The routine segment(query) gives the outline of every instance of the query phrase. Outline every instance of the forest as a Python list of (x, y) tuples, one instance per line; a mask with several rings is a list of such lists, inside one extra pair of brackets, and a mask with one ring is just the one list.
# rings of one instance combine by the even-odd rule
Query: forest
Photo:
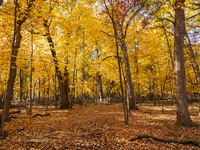
[(74, 0), (0, 0), (0, 149), (12, 150), (39, 149), (125, 149), (199, 149), (200, 145), (200, 73), (199, 69), (200, 61), (200, 0)]

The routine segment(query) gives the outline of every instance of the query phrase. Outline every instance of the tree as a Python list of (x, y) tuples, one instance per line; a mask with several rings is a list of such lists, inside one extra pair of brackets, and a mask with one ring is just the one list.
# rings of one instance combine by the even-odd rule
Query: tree
[[(147, 1), (148, 0), (142, 1), (144, 0), (139, 0), (123, 1), (123, 0), (118, 2), (110, 1), (106, 2), (105, 0), (103, 1), (106, 9), (106, 13), (108, 14), (112, 24), (115, 35), (119, 41), (120, 47), (122, 51), (125, 64), (126, 77), (127, 89), (127, 96), (130, 108), (132, 109), (136, 109), (136, 101), (134, 95), (132, 81), (131, 75), (129, 62), (128, 51), (126, 42), (125, 38), (126, 40), (127, 31), (132, 22), (132, 21), (134, 18), (140, 11), (144, 6)], [(109, 7), (108, 5), (109, 3)]]
[(46, 30), (46, 35), (49, 45), (50, 49), (53, 59), (53, 60), (55, 64), (55, 68), (57, 76), (59, 82), (59, 86), (61, 99), (61, 104), (60, 108), (63, 109), (67, 109), (69, 108), (69, 104), (68, 93), (70, 92), (69, 89), (69, 87), (68, 72), (67, 68), (65, 68), (65, 72), (62, 76), (62, 72), (61, 74), (60, 69), (58, 64), (58, 60), (56, 55), (56, 51), (55, 48), (54, 43), (50, 34), (50, 29), (49, 31), (50, 23), (48, 25), (48, 21), (46, 20), (44, 20), (44, 26)]
[(20, 47), (21, 39), (22, 41), (21, 28), (22, 24), (26, 21), (29, 15), (29, 13), (31, 10), (32, 5), (35, 0), (30, 0), (27, 6), (26, 7), (25, 11), (20, 13), (17, 16), (17, 7), (19, 7), (18, 1), (16, 0), (15, 3), (15, 13), (14, 28), (14, 32), (13, 41), (11, 58), (10, 65), (9, 80), (8, 78), (7, 86), (6, 97), (3, 110), (1, 128), (0, 135), (2, 135), (3, 134), (4, 122), (9, 119), (9, 111), (12, 97), (13, 87), (15, 81), (17, 68), (16, 64), (17, 56)]
[(176, 106), (176, 110), (177, 118), (176, 123), (180, 125), (189, 126), (194, 126), (194, 124), (191, 119), (190, 116), (188, 109), (187, 99), (186, 95), (186, 91), (185, 72), (185, 68), (184, 61), (185, 63), (183, 50), (184, 46), (184, 42), (185, 22), (185, 16), (183, 7), (184, 7), (185, 0), (176, 0), (174, 4), (175, 8), (175, 13), (174, 32), (174, 69), (175, 89), (175, 94)]

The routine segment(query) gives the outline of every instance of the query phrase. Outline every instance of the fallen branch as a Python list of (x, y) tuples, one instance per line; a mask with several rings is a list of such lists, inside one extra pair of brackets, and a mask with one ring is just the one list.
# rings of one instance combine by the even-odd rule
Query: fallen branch
[(9, 113), (10, 114), (20, 113), (21, 111), (19, 109), (18, 111), (14, 111)]
[(2, 137), (1, 135), (0, 140), (4, 140), (8, 135), (8, 131), (4, 131)]
[(15, 118), (13, 119), (19, 118), (11, 115), (10, 119), (11, 118)]
[(23, 128), (15, 130), (17, 131), (15, 132), (20, 132), (25, 130), (24, 126)]
[(172, 140), (166, 139), (161, 139), (147, 135), (142, 135), (138, 136), (139, 137), (129, 139), (128, 141), (133, 141), (138, 139), (147, 138), (153, 138), (151, 139), (166, 143), (172, 143), (187, 144), (192, 144), (196, 146), (200, 147), (200, 142), (194, 140), (188, 139), (183, 141), (175, 140), (177, 139)]
[(39, 116), (43, 116), (41, 117), (51, 115), (48, 113), (43, 115), (41, 114), (37, 114), (32, 116), (31, 118)]

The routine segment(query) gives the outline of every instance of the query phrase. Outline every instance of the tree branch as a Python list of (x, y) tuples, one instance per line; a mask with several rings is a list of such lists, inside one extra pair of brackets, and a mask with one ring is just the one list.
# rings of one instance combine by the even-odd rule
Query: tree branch
[(148, 0), (145, 0), (144, 4), (143, 2), (140, 8), (138, 9), (137, 10), (129, 19), (126, 25), (125, 32), (124, 38), (125, 36), (126, 38), (127, 30), (128, 28), (131, 23), (132, 20), (139, 12), (144, 6), (147, 1)]
[(99, 31), (111, 37), (114, 37), (115, 39), (115, 36), (109, 34), (104, 31), (101, 30)]
[(173, 19), (174, 17), (168, 10), (167, 12)]
[(195, 5), (200, 7), (200, 3), (192, 3)]
[(192, 19), (193, 18), (197, 16), (198, 15), (200, 15), (200, 13), (198, 13), (190, 17), (186, 18), (186, 20)]
[(163, 18), (161, 19), (156, 21), (156, 22), (164, 20), (171, 22), (174, 26), (175, 24), (176, 23), (171, 20), (167, 18)]

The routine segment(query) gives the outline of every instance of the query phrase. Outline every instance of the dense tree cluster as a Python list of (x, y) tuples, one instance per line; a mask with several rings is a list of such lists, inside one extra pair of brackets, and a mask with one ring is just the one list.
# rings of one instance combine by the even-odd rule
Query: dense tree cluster
[(128, 123), (129, 109), (137, 109), (136, 103), (141, 103), (143, 98), (149, 98), (153, 101), (154, 105), (166, 97), (170, 97), (175, 98), (177, 118), (177, 123), (186, 126), (194, 126), (188, 111), (187, 99), (199, 99), (199, 87), (200, 83), (199, 64), (199, 47), (200, 49), (199, 32), (200, 9), (199, 1), (185, 0), (168, 0), (164, 1), (154, 0), (105, 0), (99, 1), (83, 0), (79, 1), (75, 0), (50, 0), (46, 1), (42, 0), (9, 0), (5, 1), (0, 1), (0, 69), (0, 102), (4, 104), (1, 127), (1, 135), (3, 131), (4, 123), (9, 117), (9, 111), (11, 104), (11, 99), (19, 99), (20, 105), (26, 105), (29, 101), (30, 107), (30, 115), (33, 104), (45, 105), (47, 110), (53, 97), (55, 100), (55, 105), (59, 104), (61, 109), (67, 109), (72, 107), (74, 102), (77, 101), (83, 106), (85, 102), (103, 102), (118, 96), (124, 107), (125, 122)]

